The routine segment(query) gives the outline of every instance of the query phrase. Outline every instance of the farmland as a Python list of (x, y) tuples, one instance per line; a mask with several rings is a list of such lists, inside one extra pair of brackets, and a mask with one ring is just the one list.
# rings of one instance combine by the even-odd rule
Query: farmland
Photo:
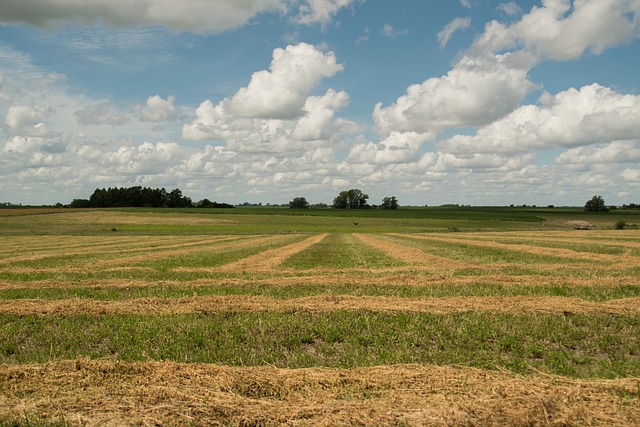
[[(278, 208), (241, 208), (233, 209), (138, 210), (0, 209), (0, 425), (558, 425), (635, 425), (640, 417), (640, 229), (615, 229), (615, 223), (640, 224), (639, 211), (586, 214), (578, 209), (456, 208), (405, 208), (394, 211), (293, 210)], [(596, 229), (580, 232), (567, 223), (574, 220), (589, 221)]]

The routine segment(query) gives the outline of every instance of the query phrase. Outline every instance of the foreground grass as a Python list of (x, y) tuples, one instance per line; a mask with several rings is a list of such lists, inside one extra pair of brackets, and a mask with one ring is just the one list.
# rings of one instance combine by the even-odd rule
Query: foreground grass
[(621, 284), (616, 286), (572, 286), (564, 284), (552, 285), (520, 285), (484, 282), (446, 286), (439, 284), (408, 285), (390, 282), (381, 284), (369, 284), (347, 283), (343, 284), (301, 283), (293, 285), (265, 284), (247, 283), (240, 286), (234, 283), (222, 283), (214, 285), (152, 285), (119, 287), (101, 286), (87, 286), (26, 288), (0, 289), (0, 300), (40, 299), (47, 300), (62, 300), (72, 298), (78, 298), (103, 301), (123, 301), (138, 298), (174, 298), (239, 295), (246, 296), (264, 296), (283, 300), (321, 295), (343, 295), (415, 298), (433, 298), (467, 296), (483, 297), (502, 296), (552, 296), (583, 299), (588, 301), (601, 302), (625, 298), (640, 297), (640, 286), (636, 285)]
[(237, 312), (173, 315), (142, 315), (41, 317), (30, 315), (0, 314), (0, 363), (30, 363), (82, 357), (113, 358), (126, 361), (157, 360), (227, 364), (237, 366), (273, 365), (285, 368), (317, 367), (321, 366), (346, 368), (410, 363), (456, 365), (493, 369), (504, 368), (520, 373), (529, 372), (531, 368), (565, 376), (606, 378), (640, 376), (640, 318), (608, 315), (514, 315), (480, 312), (470, 312), (441, 315), (406, 313), (387, 313), (338, 311), (329, 313), (296, 312), (290, 313), (255, 313)]

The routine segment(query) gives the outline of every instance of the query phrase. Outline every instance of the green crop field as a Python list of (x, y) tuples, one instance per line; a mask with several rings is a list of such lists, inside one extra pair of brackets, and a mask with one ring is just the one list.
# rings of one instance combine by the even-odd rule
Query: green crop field
[[(620, 210), (595, 214), (568, 208), (402, 208), (395, 211), (258, 208), (162, 210), (156, 209), (0, 209), (0, 426), (119, 425), (570, 425), (633, 426), (640, 417), (640, 229), (640, 211)], [(575, 230), (574, 221), (589, 222), (593, 230)]]

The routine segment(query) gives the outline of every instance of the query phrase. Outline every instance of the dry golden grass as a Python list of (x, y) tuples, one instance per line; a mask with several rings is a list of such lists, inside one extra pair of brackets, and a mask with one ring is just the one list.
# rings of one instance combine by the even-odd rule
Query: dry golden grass
[(605, 380), (576, 380), (546, 375), (517, 376), (511, 373), (452, 366), (404, 365), (349, 369), (330, 369), (320, 368), (289, 370), (270, 367), (240, 367), (162, 362), (125, 363), (116, 361), (79, 359), (74, 361), (57, 361), (38, 365), (0, 366), (0, 417), (10, 417), (19, 422), (36, 416), (45, 420), (58, 420), (62, 417), (73, 424), (88, 426), (159, 425), (304, 426), (371, 425), (444, 426), (559, 426), (564, 425), (613, 426), (636, 426), (640, 415), (640, 404), (628, 397), (636, 392), (637, 380), (627, 379)]
[(289, 299), (285, 300), (261, 296), (204, 296), (184, 298), (140, 298), (117, 301), (102, 301), (83, 299), (48, 300), (32, 299), (23, 299), (18, 302), (7, 300), (0, 300), (0, 312), (22, 315), (61, 316), (87, 314), (93, 315), (134, 314), (206, 313), (235, 311), (250, 312), (288, 312), (303, 311), (314, 312), (367, 310), (377, 312), (448, 313), (470, 311), (486, 311), (515, 314), (530, 313), (547, 313), (560, 315), (569, 313), (588, 314), (640, 315), (640, 298), (628, 298), (599, 303), (582, 300), (577, 298), (555, 297), (528, 297), (524, 296), (502, 297), (464, 297), (410, 298), (337, 295), (324, 295)]
[[(626, 233), (623, 240), (615, 230), (582, 233), (562, 232), (464, 233), (383, 235), (355, 234), (356, 239), (406, 264), (396, 267), (345, 269), (334, 268), (286, 269), (281, 266), (290, 257), (322, 241), (327, 234), (310, 235), (303, 241), (275, 248), (215, 267), (175, 267), (170, 273), (201, 273), (203, 277), (192, 280), (148, 280), (143, 273), (156, 270), (131, 264), (276, 242), (283, 236), (79, 236), (33, 236), (4, 238), (0, 254), (0, 271), (12, 274), (55, 273), (63, 277), (38, 280), (0, 280), (0, 290), (62, 288), (99, 288), (225, 286), (267, 285), (272, 287), (317, 284), (328, 286), (327, 294), (285, 299), (253, 295), (209, 296), (170, 298), (137, 298), (103, 301), (85, 298), (0, 300), (0, 313), (46, 316), (201, 313), (235, 311), (252, 312), (311, 312), (354, 311), (428, 313), (446, 314), (468, 311), (498, 312), (512, 314), (537, 313), (561, 316), (572, 313), (619, 316), (640, 316), (640, 297), (597, 302), (559, 296), (476, 296), (408, 298), (333, 294), (330, 286), (459, 286), (488, 284), (531, 287), (542, 286), (593, 287), (640, 286), (640, 277), (636, 273), (640, 258), (630, 252), (640, 246), (640, 233)], [(62, 417), (72, 425), (319, 425), (496, 426), (501, 425), (534, 426), (538, 425), (635, 426), (640, 418), (640, 380), (632, 377), (613, 380), (578, 380), (541, 374), (521, 376), (512, 373), (453, 366), (408, 365), (342, 369), (319, 368), (290, 370), (271, 367), (232, 367), (213, 365), (78, 359), (28, 365), (0, 365), (0, 419), (57, 421)], [(407, 238), (555, 257), (554, 263), (501, 263), (465, 262), (442, 255), (429, 254), (407, 243)], [(118, 213), (83, 218), (81, 212), (66, 216), (78, 220), (140, 224), (149, 224), (149, 217)], [(614, 255), (551, 247), (555, 243), (597, 244), (630, 248), (626, 254)], [(64, 275), (89, 271), (104, 272), (104, 278), (67, 281)], [(80, 257), (79, 261), (57, 266), (37, 265), (37, 261), (72, 256)], [(184, 217), (159, 215), (157, 223), (182, 223)], [(188, 220), (205, 225), (218, 220), (191, 215)], [(109, 272), (130, 271), (132, 279), (110, 277)]]

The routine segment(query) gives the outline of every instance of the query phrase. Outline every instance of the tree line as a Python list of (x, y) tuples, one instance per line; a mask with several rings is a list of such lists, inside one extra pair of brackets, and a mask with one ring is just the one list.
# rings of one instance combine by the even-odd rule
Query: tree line
[[(339, 209), (370, 209), (374, 208), (385, 209), (398, 209), (399, 205), (397, 198), (394, 196), (384, 197), (380, 205), (369, 205), (367, 202), (369, 196), (358, 189), (351, 189), (340, 192), (333, 200), (332, 208)], [(305, 197), (296, 197), (289, 203), (289, 207), (293, 209), (308, 209), (310, 206)]]
[(163, 188), (158, 188), (154, 189), (147, 187), (135, 186), (133, 187), (121, 187), (96, 189), (88, 199), (74, 199), (69, 206), (77, 208), (98, 208), (121, 207), (143, 207), (166, 208), (201, 207), (206, 208), (234, 208), (231, 204), (212, 202), (207, 199), (194, 203), (189, 197), (183, 196), (182, 191), (178, 188), (168, 191)]

